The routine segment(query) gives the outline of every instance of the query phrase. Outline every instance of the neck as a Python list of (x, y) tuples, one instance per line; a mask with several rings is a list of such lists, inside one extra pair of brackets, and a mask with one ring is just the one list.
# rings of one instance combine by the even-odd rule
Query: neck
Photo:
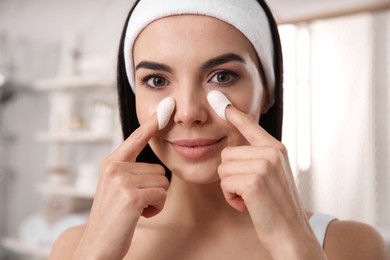
[(190, 225), (199, 226), (199, 224), (204, 225), (212, 225), (219, 224), (226, 225), (227, 222), (232, 222), (236, 225), (239, 223), (250, 223), (249, 214), (239, 212), (232, 208), (225, 200), (219, 181), (209, 184), (196, 184), (186, 182), (172, 175), (172, 178), (164, 211), (174, 217), (170, 219), (178, 220), (176, 216), (180, 216), (180, 222), (185, 225)]

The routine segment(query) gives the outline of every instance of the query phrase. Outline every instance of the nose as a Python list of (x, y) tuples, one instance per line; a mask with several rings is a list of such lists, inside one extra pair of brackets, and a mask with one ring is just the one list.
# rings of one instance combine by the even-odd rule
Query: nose
[(176, 106), (176, 111), (174, 115), (174, 122), (181, 125), (186, 126), (198, 126), (202, 125), (207, 121), (208, 115), (207, 111), (208, 107), (207, 99), (205, 91), (199, 88), (193, 87), (184, 87), (178, 89), (175, 94)]

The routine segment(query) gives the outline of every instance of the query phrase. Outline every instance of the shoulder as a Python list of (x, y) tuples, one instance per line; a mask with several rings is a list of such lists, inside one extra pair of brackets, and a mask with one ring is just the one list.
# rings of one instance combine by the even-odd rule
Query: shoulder
[(63, 233), (61, 235), (57, 240), (54, 245), (51, 252), (50, 259), (56, 260), (63, 259), (71, 259), (72, 255), (79, 243), (81, 239), (83, 233), (85, 229), (85, 225), (80, 225), (82, 226), (77, 226), (69, 229), (67, 230)]
[(361, 223), (353, 221), (334, 221), (329, 224), (326, 239), (324, 245), (324, 250), (329, 259), (370, 259), (385, 260), (390, 258), (386, 244), (383, 238), (377, 230), (371, 226)]

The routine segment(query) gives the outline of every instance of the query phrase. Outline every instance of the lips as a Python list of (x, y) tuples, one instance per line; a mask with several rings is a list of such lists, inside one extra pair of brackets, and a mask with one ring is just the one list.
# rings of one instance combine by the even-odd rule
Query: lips
[(220, 142), (223, 138), (213, 139), (209, 139), (201, 138), (199, 139), (193, 139), (179, 140), (171, 142), (172, 145), (176, 152), (180, 155), (186, 158), (191, 160), (200, 159), (209, 155), (210, 155), (218, 149)]

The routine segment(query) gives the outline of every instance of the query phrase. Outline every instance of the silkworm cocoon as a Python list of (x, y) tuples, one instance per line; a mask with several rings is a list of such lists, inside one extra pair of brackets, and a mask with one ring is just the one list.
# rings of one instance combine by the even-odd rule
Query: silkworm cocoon
[(225, 111), (226, 107), (231, 103), (228, 99), (222, 92), (216, 90), (210, 91), (207, 96), (207, 99), (209, 103), (212, 108), (217, 114), (219, 117), (225, 120), (226, 120)]
[(157, 118), (158, 122), (159, 130), (163, 129), (167, 125), (174, 110), (175, 106), (175, 100), (171, 97), (167, 97), (160, 102), (156, 109), (157, 113)]

